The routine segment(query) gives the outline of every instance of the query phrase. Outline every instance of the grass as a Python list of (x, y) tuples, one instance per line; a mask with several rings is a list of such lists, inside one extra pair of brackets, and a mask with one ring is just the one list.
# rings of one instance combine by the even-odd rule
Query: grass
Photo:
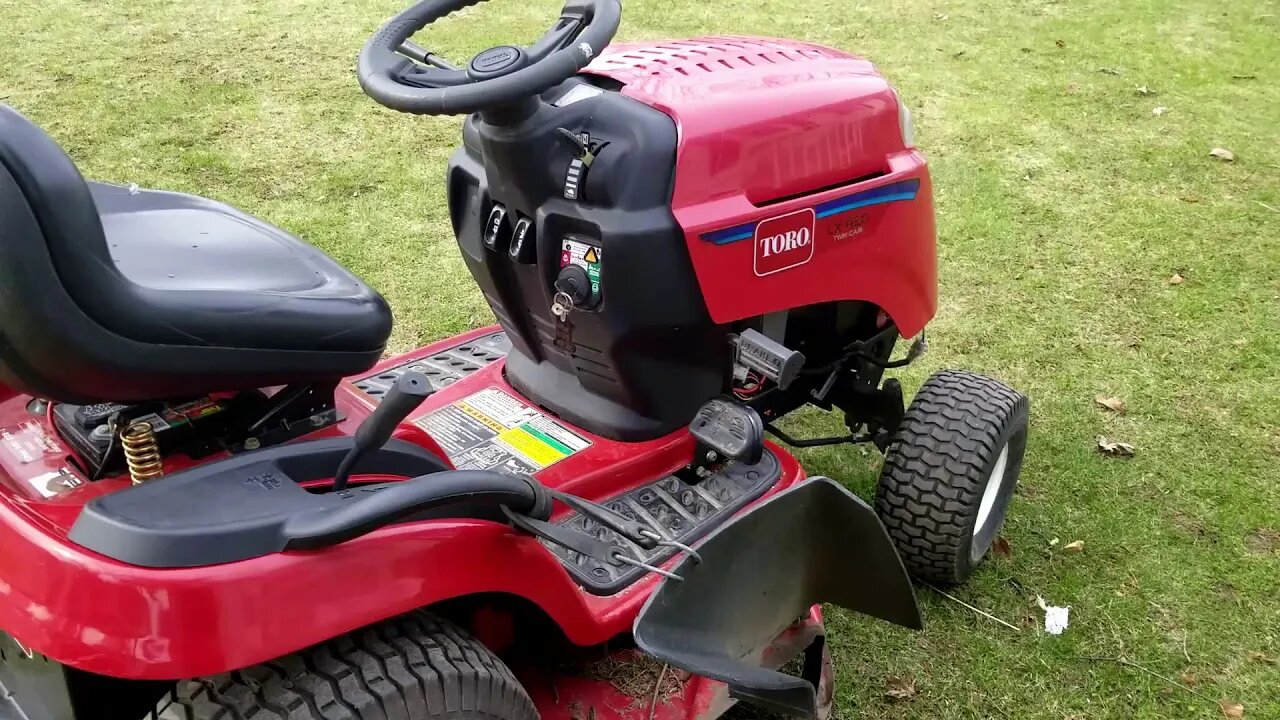
[[(727, 32), (795, 36), (854, 50), (878, 62), (915, 111), (917, 139), (933, 161), (940, 237), (941, 307), (931, 330), (932, 352), (903, 378), (910, 391), (932, 370), (959, 365), (1000, 376), (1033, 398), (1033, 437), (1006, 533), (1013, 555), (995, 559), (957, 597), (1027, 629), (1009, 631), (926, 589), (920, 593), (928, 629), (916, 635), (836, 612), (831, 623), (839, 670), (839, 718), (1220, 718), (1219, 697), (1241, 702), (1248, 718), (1280, 718), (1280, 492), (1280, 11), (1269, 0), (1102, 0), (720, 1), (628, 0), (624, 36), (635, 39)], [(491, 321), (452, 244), (441, 183), (446, 158), (458, 141), (458, 120), (417, 118), (385, 112), (362, 95), (351, 72), (359, 45), (402, 0), (228, 0), (214, 4), (0, 0), (0, 96), (49, 129), (92, 177), (207, 194), (271, 219), (325, 249), (384, 293), (397, 311), (397, 350)], [(531, 41), (551, 21), (558, 2), (488, 2), (422, 40), (455, 59), (502, 41)], [(865, 495), (872, 492), (878, 457), (848, 449), (802, 453), (810, 471), (835, 476)], [(1035, 595), (1071, 608), (1072, 626), (1058, 638), (1034, 630)], [(1132, 460), (1104, 458), (1093, 447), (1099, 433), (1137, 446)], [(917, 693), (895, 704), (883, 699), (890, 677), (910, 677)], [(1200, 697), (1125, 664), (1082, 657), (1120, 658), (1194, 686)], [(794, 419), (793, 429), (821, 433), (836, 421), (814, 413)], [(1096, 394), (1123, 397), (1129, 411), (1117, 415), (1094, 405)], [(1209, 157), (1212, 147), (1230, 148), (1234, 163)]]

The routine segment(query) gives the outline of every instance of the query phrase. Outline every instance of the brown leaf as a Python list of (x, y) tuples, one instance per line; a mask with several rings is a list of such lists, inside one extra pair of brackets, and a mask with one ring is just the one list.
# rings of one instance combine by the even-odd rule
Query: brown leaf
[(1181, 284), (1185, 281), (1185, 277), (1180, 273), (1176, 272), (1169, 278), (1168, 283), (1175, 286)]
[(1127, 407), (1124, 401), (1117, 397), (1108, 396), (1099, 394), (1095, 398), (1095, 403), (1099, 406), (1117, 413), (1122, 413), (1126, 411)]
[(992, 551), (995, 555), (1003, 557), (1011, 557), (1012, 553), (1010, 544), (1004, 536), (998, 536), (994, 542), (992, 547)]
[(1198, 678), (1194, 673), (1187, 671), (1180, 674), (1180, 679), (1183, 684), (1190, 688), (1196, 687), (1198, 683)]
[(1131, 457), (1136, 453), (1136, 448), (1132, 445), (1124, 442), (1112, 441), (1103, 436), (1099, 435), (1097, 438), (1097, 447), (1100, 452), (1106, 455), (1116, 457)]
[(1250, 652), (1250, 659), (1253, 661), (1270, 665), (1276, 665), (1278, 661), (1275, 657), (1270, 656), (1265, 653), (1258, 651)]
[(1218, 704), (1224, 716), (1230, 719), (1244, 718), (1244, 706), (1240, 703), (1225, 698), (1218, 701)]
[(884, 694), (885, 701), (894, 702), (901, 702), (908, 701), (915, 697), (917, 693), (917, 689), (913, 678), (909, 676), (902, 677), (896, 676), (889, 676), (886, 681), (886, 688)]
[(1220, 147), (1216, 147), (1210, 150), (1209, 155), (1218, 159), (1229, 162), (1234, 160), (1234, 154), (1230, 150)]
[(1062, 547), (1064, 551), (1077, 552), (1082, 552), (1084, 549), (1084, 543), (1081, 539), (1068, 543)]

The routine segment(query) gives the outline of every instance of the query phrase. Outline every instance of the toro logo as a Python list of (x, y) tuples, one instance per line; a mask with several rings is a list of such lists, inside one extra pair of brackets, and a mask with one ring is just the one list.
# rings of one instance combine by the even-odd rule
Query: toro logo
[(812, 207), (762, 221), (756, 227), (754, 239), (754, 269), (757, 276), (764, 276), (802, 265), (810, 261), (814, 254), (816, 216)]

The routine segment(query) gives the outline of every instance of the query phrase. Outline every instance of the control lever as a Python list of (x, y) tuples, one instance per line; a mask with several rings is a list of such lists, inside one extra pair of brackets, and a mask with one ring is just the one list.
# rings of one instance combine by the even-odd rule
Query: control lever
[(382, 447), (391, 437), (396, 427), (428, 397), (435, 391), (425, 375), (419, 372), (409, 371), (401, 375), (389, 391), (385, 394), (378, 407), (360, 425), (354, 434), (354, 445), (340, 463), (334, 477), (333, 490), (338, 491), (346, 488), (352, 468), (367, 452)]

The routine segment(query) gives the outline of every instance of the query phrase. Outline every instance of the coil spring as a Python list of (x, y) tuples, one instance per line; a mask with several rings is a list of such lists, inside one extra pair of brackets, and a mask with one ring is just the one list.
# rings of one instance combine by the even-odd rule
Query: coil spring
[(120, 434), (127, 465), (133, 484), (140, 484), (163, 475), (162, 461), (154, 431), (149, 423), (141, 421), (128, 425)]

